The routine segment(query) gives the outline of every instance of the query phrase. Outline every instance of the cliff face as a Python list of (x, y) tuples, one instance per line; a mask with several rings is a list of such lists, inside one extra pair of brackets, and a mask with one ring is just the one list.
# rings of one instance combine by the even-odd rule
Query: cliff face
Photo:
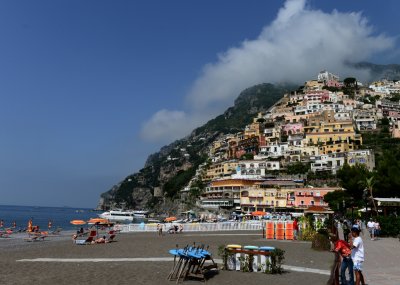
[[(105, 209), (112, 207), (124, 206), (130, 208), (145, 208), (160, 212), (173, 211), (177, 203), (166, 203), (166, 200), (174, 200), (178, 198), (179, 191), (187, 184), (194, 175), (197, 168), (200, 164), (206, 161), (208, 149), (214, 140), (220, 135), (242, 131), (246, 124), (250, 123), (253, 117), (259, 112), (267, 110), (271, 106), (293, 87), (288, 85), (276, 86), (269, 84), (260, 84), (244, 90), (235, 101), (234, 106), (230, 107), (221, 115), (211, 120), (201, 127), (196, 129), (186, 137), (161, 148), (159, 152), (149, 155), (144, 167), (138, 172), (128, 176), (122, 181), (101, 195), (99, 207)], [(154, 197), (154, 187), (160, 187), (164, 193), (163, 197)]]

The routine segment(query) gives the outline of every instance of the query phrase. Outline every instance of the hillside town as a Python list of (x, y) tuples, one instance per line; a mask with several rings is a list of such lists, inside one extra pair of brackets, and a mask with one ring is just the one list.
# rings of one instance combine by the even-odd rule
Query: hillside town
[[(363, 146), (362, 133), (378, 131), (384, 121), (392, 137), (400, 138), (400, 106), (399, 102), (400, 90), (400, 81), (381, 80), (365, 86), (354, 78), (347, 78), (341, 81), (338, 76), (326, 71), (321, 71), (315, 79), (307, 81), (297, 90), (287, 94), (266, 112), (260, 113), (240, 132), (221, 136), (213, 142), (208, 151), (209, 160), (199, 166), (195, 176), (185, 188), (180, 191), (181, 203), (187, 203), (194, 188), (198, 188), (199, 180), (204, 189), (198, 189), (199, 196), (194, 203), (200, 208), (218, 213), (222, 210), (245, 213), (250, 213), (255, 211), (274, 212), (324, 212), (330, 210), (323, 197), (328, 193), (337, 190), (347, 191), (333, 180), (325, 179), (334, 174), (346, 164), (350, 166), (363, 165), (371, 172), (375, 166), (375, 156), (374, 151)], [(314, 174), (314, 180), (307, 179), (306, 173)], [(187, 155), (185, 149), (181, 149), (183, 155)]]

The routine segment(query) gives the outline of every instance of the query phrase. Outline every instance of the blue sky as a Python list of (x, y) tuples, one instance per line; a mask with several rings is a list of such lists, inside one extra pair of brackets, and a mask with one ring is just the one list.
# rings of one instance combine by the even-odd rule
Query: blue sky
[[(148, 155), (173, 140), (179, 138), (230, 106), (242, 88), (264, 82), (278, 82), (290, 78), (297, 82), (313, 76), (325, 67), (343, 75), (352, 72), (339, 63), (351, 57), (357, 60), (369, 60), (378, 63), (399, 63), (398, 40), (398, 1), (383, 1), (384, 5), (377, 5), (375, 1), (316, 0), (268, 1), (182, 1), (0, 1), (0, 204), (95, 207), (100, 194), (142, 167)], [(300, 57), (306, 59), (313, 54), (313, 64), (295, 60)], [(337, 41), (331, 43), (331, 37), (322, 36), (334, 32)], [(287, 60), (282, 51), (294, 55)]]

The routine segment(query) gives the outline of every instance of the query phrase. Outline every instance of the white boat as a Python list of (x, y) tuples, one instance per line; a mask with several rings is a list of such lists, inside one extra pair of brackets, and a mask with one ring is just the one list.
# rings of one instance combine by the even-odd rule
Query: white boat
[(134, 217), (139, 218), (147, 218), (148, 212), (149, 211), (141, 210), (133, 210), (132, 212)]
[(119, 222), (132, 222), (134, 217), (132, 212), (130, 211), (115, 210), (112, 210), (104, 212), (98, 215), (100, 216), (98, 217), (106, 219), (110, 221)]

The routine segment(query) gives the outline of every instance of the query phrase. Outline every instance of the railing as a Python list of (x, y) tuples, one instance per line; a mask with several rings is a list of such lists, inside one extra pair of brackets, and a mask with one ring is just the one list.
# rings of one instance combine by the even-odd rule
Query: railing
[[(196, 223), (176, 224), (179, 226), (183, 226), (183, 232), (197, 232), (220, 231), (232, 231), (241, 230), (245, 231), (252, 230), (262, 230), (262, 223), (258, 221), (254, 222), (229, 222), (207, 223)], [(116, 225), (115, 224), (114, 229), (121, 232), (157, 232), (157, 226), (156, 222), (151, 224), (138, 224)], [(173, 225), (171, 222), (163, 224), (163, 230), (166, 231)]]

